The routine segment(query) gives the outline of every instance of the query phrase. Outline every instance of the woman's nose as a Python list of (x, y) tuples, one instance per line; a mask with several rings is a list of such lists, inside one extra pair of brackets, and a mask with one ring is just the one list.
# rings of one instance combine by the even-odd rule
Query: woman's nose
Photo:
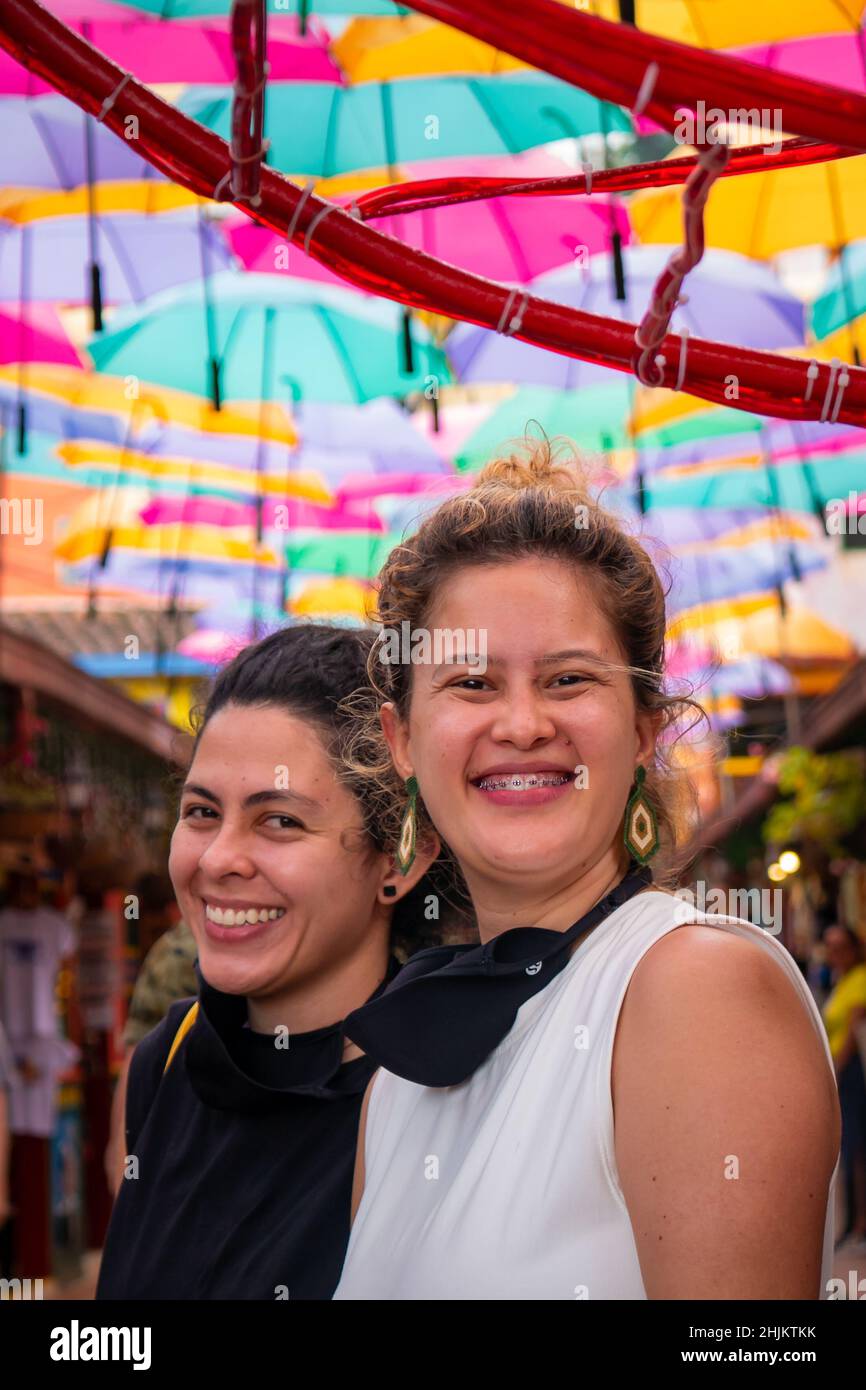
[(497, 707), (492, 733), (495, 738), (523, 747), (530, 747), (539, 740), (548, 740), (556, 734), (556, 727), (540, 695), (533, 687), (506, 692), (501, 702), (497, 702)]
[(199, 862), (201, 868), (205, 870), (213, 877), (222, 877), (233, 873), (246, 878), (254, 876), (256, 870), (246, 844), (245, 838), (241, 832), (224, 823), (202, 853)]

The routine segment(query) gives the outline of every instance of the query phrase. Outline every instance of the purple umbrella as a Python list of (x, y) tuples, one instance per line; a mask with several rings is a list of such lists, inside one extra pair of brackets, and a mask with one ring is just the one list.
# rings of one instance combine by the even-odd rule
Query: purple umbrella
[[(685, 328), (693, 335), (757, 349), (782, 349), (802, 345), (805, 332), (805, 306), (788, 292), (766, 266), (732, 252), (710, 250), (689, 276), (685, 288), (688, 301), (675, 311), (671, 332)], [(619, 378), (618, 372), (553, 353), (482, 327), (459, 323), (446, 340), (446, 349), (460, 381), (509, 381), (567, 389)], [(585, 267), (567, 266), (537, 277), (529, 287), (538, 296), (591, 313), (638, 323), (645, 312), (656, 279), (674, 248), (662, 246), (637, 246), (623, 249), (626, 300), (617, 300), (612, 258), (607, 254), (590, 257)], [(736, 372), (736, 352), (731, 353), (731, 370)]]
[[(149, 215), (126, 213), (98, 215), (96, 232), (105, 303), (136, 303), (159, 291), (199, 278), (202, 266), (202, 239), (209, 269), (214, 272), (232, 268), (232, 258), (218, 229), (198, 221), (195, 208)], [(87, 302), (91, 289), (86, 270), (90, 255), (88, 218), (82, 215), (43, 218), (21, 223), (0, 221), (0, 300)], [(27, 265), (26, 282), (22, 284), (22, 264)], [(22, 238), (26, 243), (22, 262)]]
[(86, 124), (90, 119), (93, 147), (92, 176), (94, 180), (136, 180), (162, 178), (136, 150), (136, 142), (120, 139), (104, 126), (86, 116), (74, 103), (57, 94), (26, 100), (14, 97), (0, 99), (0, 128), (4, 132), (0, 150), (0, 185), (35, 187), (47, 189), (72, 189), (88, 182), (88, 164), (85, 137)]

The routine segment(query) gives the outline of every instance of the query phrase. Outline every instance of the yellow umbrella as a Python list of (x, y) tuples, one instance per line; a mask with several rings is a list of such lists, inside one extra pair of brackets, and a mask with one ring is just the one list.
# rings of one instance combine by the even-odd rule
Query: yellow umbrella
[[(707, 246), (736, 251), (756, 259), (766, 259), (793, 248), (822, 244), (833, 248), (866, 236), (866, 156), (772, 171), (772, 156), (767, 156), (767, 171), (718, 180), (703, 211)], [(665, 188), (637, 193), (628, 206), (635, 238), (644, 243), (678, 244), (682, 238), (682, 188)]]
[(323, 582), (314, 582), (305, 587), (299, 596), (288, 604), (289, 611), (299, 616), (316, 617), (353, 617), (365, 621), (369, 620), (375, 607), (376, 596), (373, 590), (356, 580), (345, 577), (339, 577)]
[(332, 52), (343, 71), (352, 82), (383, 81), (404, 77), (455, 73), (470, 74), (493, 74), (529, 66), (519, 60), (451, 27), (428, 18), (414, 15), (403, 18), (357, 18), (351, 21), (343, 33), (332, 45)]
[(65, 533), (54, 549), (54, 555), (70, 564), (102, 555), (109, 540), (113, 549), (124, 548), (168, 559), (180, 557), (226, 561), (254, 561), (267, 567), (278, 567), (280, 562), (271, 549), (249, 538), (249, 528), (228, 528), (189, 523), (146, 525), (139, 520), (139, 512), (151, 500), (149, 489), (130, 488), (119, 494), (95, 493), (81, 503), (69, 517)]
[(723, 652), (731, 659), (752, 655), (767, 657), (783, 663), (792, 662), (812, 664), (848, 662), (856, 658), (856, 650), (847, 634), (831, 626), (809, 609), (789, 603), (783, 618), (776, 594), (742, 596), (697, 606), (679, 615), (668, 629), (668, 640), (681, 640), (686, 633), (699, 635), (698, 640)]
[[(642, 30), (701, 48), (727, 48), (826, 33), (857, 32), (866, 4), (866, 0), (760, 0), (759, 4), (753, 0), (636, 0), (636, 24)], [(620, 0), (574, 0), (574, 7), (613, 21), (620, 20)]]
[[(46, 364), (27, 364), (27, 391), (41, 393), (89, 411), (116, 412), (140, 429), (155, 419), (208, 433), (252, 436), (292, 446), (298, 444), (298, 436), (288, 410), (279, 403), (268, 403), (264, 409), (258, 401), (226, 402), (217, 412), (208, 399), (191, 393), (127, 377), (84, 371), (73, 366)], [(19, 369), (17, 364), (0, 365), (0, 381), (18, 383)]]
[[(129, 212), (151, 214), (208, 202), (176, 184), (146, 180), (96, 183), (93, 188), (94, 211), (98, 214)], [(71, 190), (47, 191), (26, 187), (8, 186), (0, 190), (0, 217), (8, 221), (23, 223), (45, 218), (88, 214), (90, 207), (88, 186), (83, 185)]]
[(248, 495), (291, 497), (328, 505), (333, 502), (333, 494), (316, 471), (302, 471), (284, 474), (263, 474), (210, 460), (155, 455), (103, 441), (65, 441), (56, 447), (56, 454), (70, 467), (89, 468), (115, 468), (118, 473), (149, 477), (158, 481), (178, 479), (202, 488), (235, 490)]

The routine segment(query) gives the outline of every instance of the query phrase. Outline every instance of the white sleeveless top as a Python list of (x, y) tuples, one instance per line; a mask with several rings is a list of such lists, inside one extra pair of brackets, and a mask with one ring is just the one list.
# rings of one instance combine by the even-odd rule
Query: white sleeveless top
[[(808, 987), (788, 951), (762, 929), (742, 919), (705, 914), (672, 895), (655, 890), (628, 899), (578, 946), (558, 976), (521, 1006), (511, 1029), (481, 1066), (462, 1084), (440, 1088), (424, 1087), (380, 1068), (374, 1079), (368, 1104), (365, 1147), (365, 1187), (350, 1238), (336, 1300), (502, 1300), (647, 1299), (632, 1230), (615, 1163), (611, 1066), (617, 1019), (633, 971), (650, 946), (685, 921), (716, 926), (760, 943), (796, 985), (821, 1038), (832, 1075), (833, 1063), (820, 1013)], [(832, 1270), (837, 1162), (828, 1190), (819, 1296), (824, 1300)]]

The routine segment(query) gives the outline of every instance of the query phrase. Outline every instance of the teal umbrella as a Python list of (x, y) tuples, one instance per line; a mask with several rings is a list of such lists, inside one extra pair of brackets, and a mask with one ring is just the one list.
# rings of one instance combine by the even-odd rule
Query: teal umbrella
[(564, 436), (575, 443), (579, 450), (605, 451), (628, 446), (631, 442), (627, 427), (634, 388), (633, 382), (623, 376), (622, 380), (584, 392), (573, 392), (544, 387), (523, 387), (501, 402), (454, 454), (454, 466), (461, 471), (478, 471), (489, 460), (499, 456), (528, 433), (534, 438)]
[(201, 281), (157, 295), (114, 316), (109, 328), (87, 345), (97, 369), (206, 395), (212, 391), (214, 368), (220, 377), (217, 399), (360, 403), (378, 396), (402, 396), (422, 389), (431, 374), (443, 384), (452, 380), (446, 360), (423, 325), (412, 321), (412, 370), (406, 370), (403, 317), (399, 304), (311, 281), (291, 281), (277, 275), (223, 272), (208, 278), (206, 295)]
[(811, 325), (816, 338), (823, 339), (856, 317), (866, 313), (866, 241), (858, 241), (841, 249), (837, 260), (829, 273), (824, 291), (815, 301), (812, 307)]
[[(491, 77), (449, 76), (363, 83), (351, 88), (312, 82), (268, 83), (265, 133), (270, 142), (268, 163), (288, 174), (328, 178), (362, 169), (463, 156), (507, 155), (563, 138), (563, 134), (576, 138), (611, 131), (632, 132), (631, 121), (625, 112), (546, 74), (521, 72)], [(198, 86), (187, 89), (177, 103), (180, 109), (228, 141), (231, 137), (232, 88), (227, 86)]]

